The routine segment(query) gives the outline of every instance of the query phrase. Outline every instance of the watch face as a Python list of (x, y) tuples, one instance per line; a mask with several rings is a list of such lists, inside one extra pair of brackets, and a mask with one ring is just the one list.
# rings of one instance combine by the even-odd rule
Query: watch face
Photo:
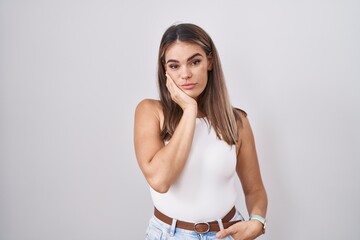
[(266, 230), (266, 221), (264, 221), (263, 226), (263, 234), (265, 234)]

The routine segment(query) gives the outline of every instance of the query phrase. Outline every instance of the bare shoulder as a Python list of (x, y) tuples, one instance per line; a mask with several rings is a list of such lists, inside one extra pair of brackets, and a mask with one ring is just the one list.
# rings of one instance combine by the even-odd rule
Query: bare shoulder
[(162, 122), (163, 116), (163, 112), (161, 104), (159, 100), (151, 99), (143, 99), (143, 100), (139, 102), (136, 108), (135, 113), (135, 118), (137, 119), (142, 118), (140, 119), (144, 119), (151, 120), (149, 119), (155, 120), (159, 120), (157, 121)]
[(146, 111), (150, 110), (152, 111), (156, 110), (161, 110), (161, 104), (159, 100), (151, 99), (142, 99), (138, 104), (136, 108), (136, 111)]
[(236, 118), (239, 131), (240, 131), (248, 126), (249, 126), (249, 121), (247, 117), (247, 113), (243, 110), (238, 108), (234, 108), (234, 110), (235, 118)]
[(240, 147), (241, 148), (242, 148), (250, 142), (254, 141), (253, 140), (253, 135), (250, 123), (246, 112), (240, 109), (237, 108), (233, 110), (236, 115), (238, 131), (237, 149), (239, 154)]

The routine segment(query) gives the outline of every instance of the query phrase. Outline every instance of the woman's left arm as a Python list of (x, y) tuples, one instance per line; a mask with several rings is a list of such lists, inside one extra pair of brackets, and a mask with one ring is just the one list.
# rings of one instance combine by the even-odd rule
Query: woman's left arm
[[(252, 130), (248, 119), (242, 112), (241, 114), (242, 123), (239, 123), (239, 136), (237, 148), (237, 165), (236, 170), (241, 182), (243, 189), (248, 212), (249, 216), (254, 215), (258, 215), (264, 218), (266, 217), (267, 205), (267, 195), (261, 177), (259, 164), (257, 156), (255, 142)], [(230, 235), (236, 240), (254, 239), (262, 234), (263, 234), (263, 225), (260, 221), (253, 219), (255, 220), (240, 222), (228, 228), (217, 233), (217, 238), (223, 238)]]

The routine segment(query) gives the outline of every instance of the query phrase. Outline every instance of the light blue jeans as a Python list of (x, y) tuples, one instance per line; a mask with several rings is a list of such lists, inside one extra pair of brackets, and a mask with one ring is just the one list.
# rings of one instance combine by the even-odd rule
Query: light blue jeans
[[(203, 234), (199, 234), (194, 231), (181, 229), (174, 226), (176, 221), (175, 220), (171, 226), (165, 223), (153, 216), (150, 220), (146, 233), (146, 240), (218, 240), (215, 236), (217, 232), (210, 232)], [(238, 210), (237, 210), (234, 216), (231, 221), (239, 220), (244, 221), (243, 217)], [(232, 240), (234, 239), (230, 236), (222, 240)], [(219, 222), (221, 228), (223, 229), (221, 219)]]

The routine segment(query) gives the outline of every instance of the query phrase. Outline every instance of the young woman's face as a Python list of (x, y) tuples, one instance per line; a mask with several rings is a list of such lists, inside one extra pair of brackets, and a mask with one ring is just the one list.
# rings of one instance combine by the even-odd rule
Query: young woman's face
[(211, 70), (211, 60), (200, 46), (196, 44), (178, 41), (170, 45), (165, 52), (165, 62), (164, 66), (166, 71), (174, 81), (178, 87), (191, 97), (196, 99), (204, 90), (207, 84), (208, 80), (208, 71)]

